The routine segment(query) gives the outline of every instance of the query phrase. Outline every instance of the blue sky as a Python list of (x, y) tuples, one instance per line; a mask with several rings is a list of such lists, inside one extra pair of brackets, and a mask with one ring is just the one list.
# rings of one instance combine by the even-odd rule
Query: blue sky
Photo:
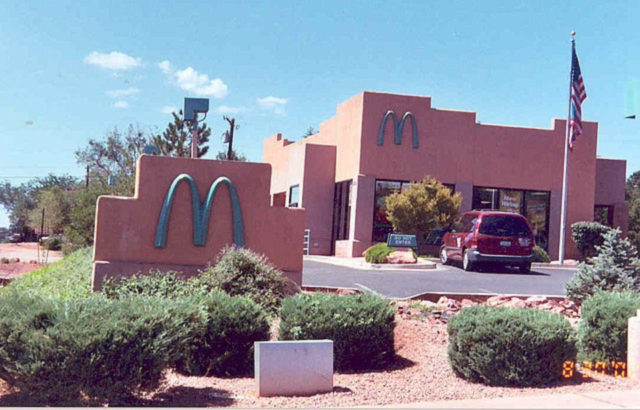
[[(211, 109), (207, 121), (212, 129), (210, 157), (225, 147), (220, 136), (225, 128), (222, 112), (235, 116), (240, 126), (233, 145), (253, 161), (261, 161), (263, 139), (278, 132), (292, 140), (334, 115), (336, 104), (365, 90), (431, 96), (436, 108), (476, 111), (480, 122), (548, 128), (553, 118), (565, 118), (567, 113), (571, 30), (577, 31), (577, 47), (588, 97), (583, 106), (583, 119), (599, 122), (599, 156), (627, 160), (627, 175), (640, 169), (640, 121), (623, 119), (626, 82), (640, 77), (640, 32), (637, 28), (640, 11), (639, 1), (405, 1), (126, 1), (42, 1), (4, 0), (0, 5), (0, 108), (0, 179), (18, 183), (50, 173), (83, 176), (83, 170), (76, 165), (74, 152), (114, 127), (124, 129), (131, 123), (150, 129), (163, 130), (172, 117), (165, 111), (182, 106), (184, 97), (209, 97)], [(0, 226), (9, 225), (4, 211), (0, 207)]]

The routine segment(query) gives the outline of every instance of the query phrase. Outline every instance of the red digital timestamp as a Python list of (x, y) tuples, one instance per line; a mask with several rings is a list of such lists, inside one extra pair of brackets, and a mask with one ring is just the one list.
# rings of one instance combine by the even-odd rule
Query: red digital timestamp
[[(581, 364), (581, 368), (582, 378), (589, 378), (595, 376), (603, 376), (609, 371), (613, 370), (614, 377), (619, 378), (627, 378), (627, 362), (618, 361), (620, 362), (612, 361), (610, 363), (604, 362), (595, 362), (583, 361)], [(562, 376), (565, 378), (574, 378), (575, 362), (569, 360), (563, 363), (563, 367)]]

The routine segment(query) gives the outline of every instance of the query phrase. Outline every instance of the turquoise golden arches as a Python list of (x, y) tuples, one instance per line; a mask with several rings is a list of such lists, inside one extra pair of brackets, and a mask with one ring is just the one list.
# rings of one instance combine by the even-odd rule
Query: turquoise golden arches
[(399, 123), (393, 110), (389, 110), (384, 116), (380, 126), (378, 138), (378, 146), (382, 146), (384, 141), (385, 129), (387, 121), (391, 117), (393, 121), (394, 129), (394, 141), (396, 145), (401, 145), (402, 135), (406, 120), (410, 119), (412, 127), (413, 148), (417, 149), (419, 145), (418, 138), (418, 132), (417, 123), (414, 116), (411, 112), (406, 112)]
[(218, 187), (222, 184), (226, 185), (230, 195), (232, 210), (233, 236), (233, 244), (243, 248), (245, 244), (243, 217), (237, 192), (231, 180), (226, 177), (220, 177), (211, 185), (204, 203), (201, 202), (199, 191), (191, 176), (187, 174), (181, 174), (175, 178), (169, 189), (163, 205), (156, 232), (155, 245), (156, 248), (165, 248), (166, 244), (169, 221), (175, 195), (179, 184), (183, 181), (188, 182), (190, 188), (193, 213), (193, 225), (194, 245), (202, 247), (206, 244), (209, 221), (214, 198)]

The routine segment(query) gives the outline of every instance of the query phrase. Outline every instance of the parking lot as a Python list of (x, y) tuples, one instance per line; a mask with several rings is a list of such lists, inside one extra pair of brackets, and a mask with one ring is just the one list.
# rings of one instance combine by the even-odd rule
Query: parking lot
[(576, 272), (576, 268), (557, 268), (553, 267), (535, 268), (528, 274), (522, 274), (514, 270), (487, 270), (479, 272), (466, 272), (458, 266), (443, 266), (439, 264), (434, 270), (413, 271), (404, 269), (392, 270), (364, 270), (305, 259), (303, 274), (303, 286), (309, 286), (353, 288), (365, 291), (373, 291), (392, 298), (407, 298), (426, 293), (491, 294), (541, 295), (554, 296), (565, 296), (564, 286)]

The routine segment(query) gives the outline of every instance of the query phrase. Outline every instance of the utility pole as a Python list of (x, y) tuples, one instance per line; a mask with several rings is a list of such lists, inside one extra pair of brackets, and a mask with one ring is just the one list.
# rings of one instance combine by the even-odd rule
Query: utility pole
[(89, 177), (90, 169), (89, 165), (87, 165), (86, 168), (86, 176), (85, 187), (85, 191), (87, 191), (89, 186), (89, 182), (90, 176)]
[(225, 131), (225, 140), (224, 142), (230, 144), (228, 145), (227, 160), (229, 161), (233, 160), (232, 159), (233, 148), (232, 150), (233, 143), (234, 131), (236, 129), (235, 122), (235, 118), (230, 118), (226, 116), (223, 116), (224, 120), (226, 120), (229, 124), (229, 131)]

